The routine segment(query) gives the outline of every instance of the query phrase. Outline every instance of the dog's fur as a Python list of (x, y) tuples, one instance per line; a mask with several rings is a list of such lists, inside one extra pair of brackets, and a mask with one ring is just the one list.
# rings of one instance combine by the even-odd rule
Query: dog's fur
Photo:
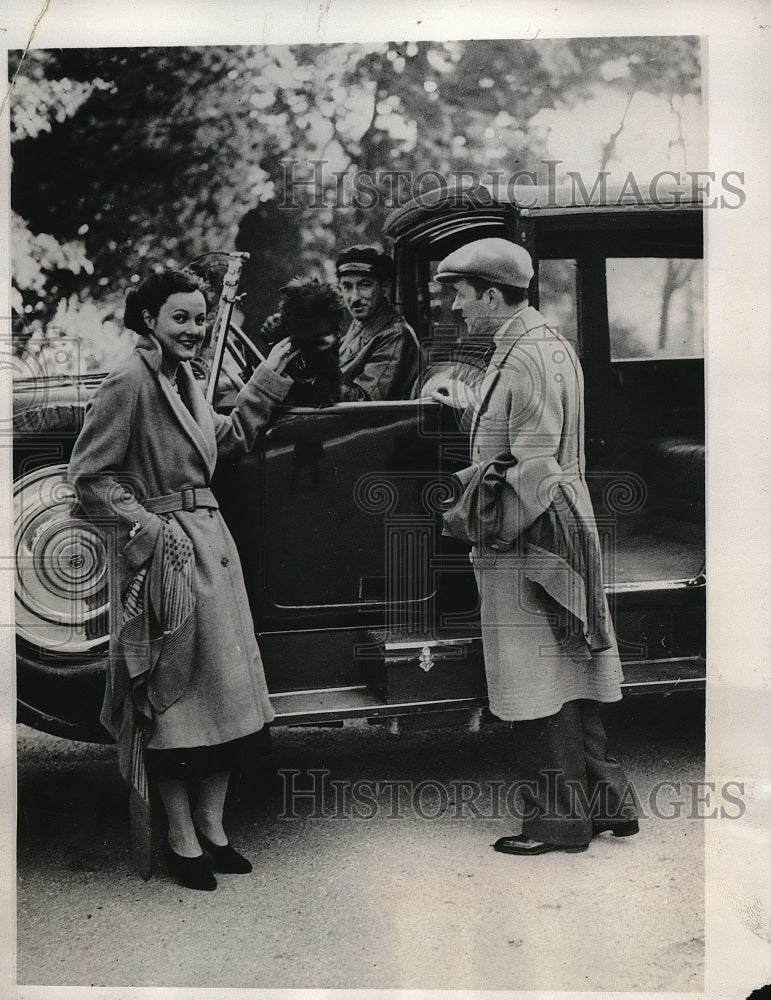
[[(339, 333), (346, 312), (335, 287), (314, 279), (296, 277), (280, 290), (282, 294), (278, 312), (269, 318), (260, 330), (267, 343), (273, 344), (289, 335), (292, 346), (300, 351), (299, 355), (293, 359), (285, 373), (295, 381), (284, 401), (291, 405), (322, 407), (332, 405), (341, 399), (341, 379), (339, 365)], [(321, 341), (330, 334), (334, 334), (335, 343), (326, 347)]]

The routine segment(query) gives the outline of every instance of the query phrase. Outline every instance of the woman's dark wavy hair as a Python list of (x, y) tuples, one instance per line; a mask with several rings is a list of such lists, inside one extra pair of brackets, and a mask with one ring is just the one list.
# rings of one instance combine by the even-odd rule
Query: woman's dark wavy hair
[(298, 329), (303, 330), (318, 324), (319, 320), (327, 318), (336, 330), (341, 326), (345, 313), (342, 301), (336, 289), (331, 285), (319, 281), (315, 278), (295, 277), (281, 289), (280, 311), (282, 327), (286, 334)]
[(153, 318), (157, 318), (160, 309), (166, 300), (173, 294), (200, 291), (204, 297), (208, 311), (210, 303), (204, 283), (194, 275), (179, 271), (162, 271), (151, 275), (140, 283), (138, 287), (127, 291), (125, 301), (124, 324), (126, 328), (145, 335), (151, 332), (144, 321), (143, 312), (148, 311)]

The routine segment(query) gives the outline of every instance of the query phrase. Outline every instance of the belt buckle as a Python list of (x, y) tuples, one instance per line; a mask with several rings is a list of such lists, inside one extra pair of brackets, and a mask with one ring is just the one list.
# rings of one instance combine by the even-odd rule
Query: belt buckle
[(185, 487), (180, 491), (181, 495), (182, 511), (192, 511), (196, 509), (196, 491), (194, 487)]

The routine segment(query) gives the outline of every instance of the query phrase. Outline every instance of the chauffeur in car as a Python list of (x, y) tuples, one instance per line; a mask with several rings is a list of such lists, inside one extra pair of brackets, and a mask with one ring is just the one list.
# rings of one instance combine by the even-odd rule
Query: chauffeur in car
[(351, 317), (351, 323), (340, 342), (340, 363), (344, 401), (409, 399), (418, 373), (420, 348), (415, 334), (389, 300), (393, 266), (390, 256), (370, 246), (352, 246), (341, 252), (336, 259), (336, 271), (340, 290), (345, 306)]

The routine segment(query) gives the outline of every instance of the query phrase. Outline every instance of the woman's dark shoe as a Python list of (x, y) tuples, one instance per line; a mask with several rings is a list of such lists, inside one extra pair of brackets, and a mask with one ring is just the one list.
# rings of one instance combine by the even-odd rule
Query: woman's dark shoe
[(614, 837), (627, 837), (639, 833), (639, 823), (637, 819), (631, 819), (629, 820), (621, 820), (593, 821), (592, 826), (592, 833), (594, 837), (604, 832), (611, 832)]
[(212, 872), (211, 866), (203, 854), (196, 857), (189, 858), (177, 854), (166, 840), (164, 844), (164, 852), (169, 872), (179, 883), (187, 888), (206, 891), (211, 891), (217, 889), (217, 882)]
[(520, 856), (534, 856), (556, 851), (563, 851), (567, 853), (579, 853), (587, 850), (589, 844), (565, 845), (548, 844), (534, 840), (523, 835), (500, 838), (492, 845), (495, 851)]
[(252, 872), (252, 865), (247, 859), (236, 851), (230, 843), (223, 845), (217, 845), (212, 842), (196, 828), (197, 837), (203, 849), (210, 857), (212, 866), (215, 870), (224, 873), (246, 874)]

